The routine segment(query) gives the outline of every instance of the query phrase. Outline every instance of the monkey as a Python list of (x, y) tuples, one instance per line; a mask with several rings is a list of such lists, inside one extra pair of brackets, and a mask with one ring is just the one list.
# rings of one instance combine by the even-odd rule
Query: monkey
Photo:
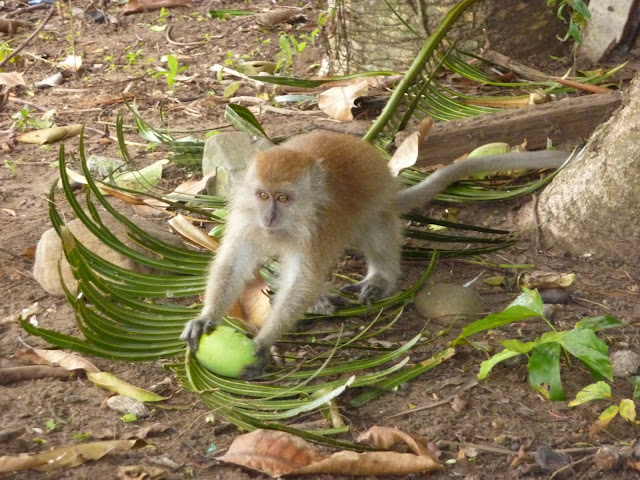
[(243, 290), (265, 258), (278, 258), (280, 272), (278, 288), (272, 300), (272, 308), (263, 326), (254, 338), (256, 362), (244, 367), (240, 377), (249, 380), (261, 376), (268, 362), (270, 348), (284, 333), (288, 332), (310, 307), (317, 312), (331, 313), (333, 300), (326, 290), (326, 280), (332, 268), (348, 246), (363, 252), (367, 265), (367, 273), (361, 282), (346, 286), (341, 290), (357, 295), (359, 301), (366, 305), (387, 296), (393, 291), (400, 276), (403, 235), (401, 215), (426, 204), (449, 185), (474, 173), (518, 169), (558, 168), (568, 159), (570, 153), (559, 151), (519, 152), (468, 159), (437, 170), (420, 183), (403, 190), (378, 148), (356, 137), (322, 130), (296, 135), (281, 144), (258, 152), (230, 198), (228, 219), (225, 234), (209, 270), (203, 308), (199, 316), (186, 324), (181, 336), (192, 352), (198, 349), (200, 336), (211, 332)]

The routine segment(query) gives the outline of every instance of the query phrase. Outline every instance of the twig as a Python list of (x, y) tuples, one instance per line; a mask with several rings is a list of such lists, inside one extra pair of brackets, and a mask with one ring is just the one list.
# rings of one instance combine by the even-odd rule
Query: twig
[(556, 476), (560, 475), (567, 470), (573, 470), (573, 466), (574, 466), (585, 461), (590, 459), (595, 458), (595, 454), (591, 455), (589, 455), (582, 458), (574, 462), (568, 464), (564, 466), (553, 472), (553, 473), (549, 478), (549, 480), (553, 480)]
[(461, 392), (472, 388), (478, 384), (477, 378), (473, 377), (460, 387), (456, 392), (441, 400), (407, 410), (403, 411), (386, 418), (393, 418), (416, 412), (423, 410), (429, 409), (449, 402), (452, 400)]
[(25, 7), (17, 9), (12, 12), (7, 13), (4, 17), (5, 19), (9, 19), (16, 16), (33, 11), (41, 9), (52, 8), (50, 4), (44, 3), (39, 4)]
[(523, 77), (536, 81), (550, 81), (550, 76), (538, 70), (526, 66), (494, 50), (484, 50), (482, 55), (485, 59), (514, 71), (517, 74)]
[(443, 440), (439, 440), (437, 444), (443, 444), (448, 446), (461, 447), (472, 448), (481, 451), (498, 454), (507, 455), (514, 455), (517, 453), (511, 450), (501, 447), (497, 447), (466, 442), (460, 442)]
[(171, 45), (186, 46), (200, 46), (205, 44), (206, 42), (205, 41), (193, 42), (180, 42), (176, 41), (171, 38), (170, 33), (172, 29), (172, 25), (169, 25), (166, 30), (165, 33), (165, 37), (168, 43), (173, 44)]
[(34, 32), (19, 45), (6, 57), (0, 62), (0, 68), (4, 67), (9, 61), (13, 58), (32, 41), (44, 27), (53, 16), (57, 10), (55, 8), (51, 8), (48, 15), (45, 18)]

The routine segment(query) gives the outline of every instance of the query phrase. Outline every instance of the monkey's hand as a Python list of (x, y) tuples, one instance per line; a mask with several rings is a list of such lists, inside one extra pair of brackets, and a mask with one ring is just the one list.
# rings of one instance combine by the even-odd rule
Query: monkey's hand
[(254, 363), (245, 365), (238, 377), (245, 380), (252, 380), (261, 377), (264, 373), (264, 371), (268, 363), (269, 357), (270, 349), (260, 345), (258, 345), (252, 354), (258, 359)]
[(192, 352), (194, 352), (198, 350), (200, 338), (202, 334), (208, 334), (212, 332), (217, 325), (217, 322), (209, 318), (203, 318), (202, 316), (188, 322), (184, 328), (180, 338), (186, 342)]

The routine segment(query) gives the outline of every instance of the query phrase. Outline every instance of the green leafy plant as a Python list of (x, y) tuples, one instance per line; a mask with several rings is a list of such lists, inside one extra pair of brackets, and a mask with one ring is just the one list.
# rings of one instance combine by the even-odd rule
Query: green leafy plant
[[(13, 50), (10, 46), (8, 42), (5, 41), (0, 43), (0, 61), (4, 60), (7, 57), (11, 54)], [(15, 63), (15, 58), (13, 58), (8, 62), (11, 63)]]
[(108, 64), (105, 70), (107, 72), (115, 72), (117, 68), (116, 64), (115, 63), (114, 56), (113, 54), (109, 54), (104, 57), (104, 61)]
[(144, 51), (143, 49), (139, 48), (134, 51), (134, 47), (126, 46), (125, 49), (125, 58), (129, 64), (123, 68), (127, 69), (133, 66), (137, 65)]
[(478, 378), (484, 379), (497, 364), (519, 355), (526, 355), (528, 359), (529, 381), (532, 387), (548, 398), (555, 401), (565, 399), (560, 373), (562, 356), (573, 356), (583, 362), (597, 379), (602, 378), (613, 381), (611, 366), (607, 355), (608, 347), (596, 334), (600, 330), (622, 326), (621, 322), (610, 315), (596, 318), (585, 318), (576, 324), (575, 329), (564, 331), (556, 331), (552, 324), (544, 317), (542, 299), (537, 291), (523, 288), (523, 293), (501, 312), (489, 315), (466, 326), (460, 336), (456, 339), (455, 344), (468, 340), (470, 336), (514, 322), (533, 317), (541, 317), (547, 324), (551, 331), (545, 333), (531, 341), (524, 342), (513, 339), (501, 342), (504, 349), (481, 364)]
[(166, 23), (166, 22), (170, 16), (170, 12), (164, 7), (162, 7), (159, 12), (158, 16), (156, 20), (159, 23)]
[(578, 44), (582, 42), (582, 30), (586, 25), (591, 16), (589, 9), (584, 0), (546, 0), (549, 7), (556, 9), (557, 15), (561, 20), (568, 24), (568, 29), (563, 39), (565, 41), (570, 38), (574, 39)]
[[(289, 71), (293, 64), (293, 58), (294, 54), (302, 53), (307, 46), (307, 41), (298, 41), (294, 35), (283, 32), (279, 32), (279, 45), (280, 49), (278, 53), (278, 60), (276, 68), (276, 71), (281, 73)], [(313, 41), (313, 37), (310, 37)]]
[(19, 130), (27, 130), (33, 128), (39, 129), (48, 128), (55, 126), (54, 122), (47, 118), (39, 118), (32, 115), (34, 110), (29, 109), (28, 105), (24, 105), (17, 113), (12, 116), (14, 122), (11, 128), (15, 128)]
[(170, 90), (176, 82), (176, 77), (180, 72), (186, 71), (187, 67), (185, 66), (179, 66), (179, 62), (174, 56), (169, 54), (167, 57), (167, 61), (168, 71), (164, 71), (158, 72), (153, 75), (154, 77), (165, 76), (168, 87)]

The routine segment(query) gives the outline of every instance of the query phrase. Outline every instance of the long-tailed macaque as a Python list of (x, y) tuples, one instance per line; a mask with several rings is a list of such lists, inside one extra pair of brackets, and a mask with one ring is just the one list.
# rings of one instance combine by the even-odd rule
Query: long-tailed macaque
[(267, 363), (270, 347), (301, 318), (310, 307), (326, 312), (332, 310), (325, 283), (332, 268), (346, 247), (354, 247), (364, 254), (369, 266), (364, 280), (343, 289), (357, 294), (360, 301), (367, 304), (391, 294), (400, 275), (403, 233), (400, 215), (427, 203), (450, 184), (477, 172), (519, 169), (558, 168), (568, 157), (569, 153), (558, 151), (523, 152), (468, 159), (442, 168), (417, 185), (402, 190), (377, 148), (353, 136), (319, 130), (296, 136), (281, 144), (258, 153), (231, 198), (226, 234), (211, 266), (201, 315), (185, 325), (182, 337), (193, 352), (198, 349), (200, 335), (212, 331), (243, 290), (264, 258), (277, 258), (280, 266), (279, 284), (266, 322), (254, 339), (258, 361), (245, 367), (241, 377), (251, 379), (261, 375)]

